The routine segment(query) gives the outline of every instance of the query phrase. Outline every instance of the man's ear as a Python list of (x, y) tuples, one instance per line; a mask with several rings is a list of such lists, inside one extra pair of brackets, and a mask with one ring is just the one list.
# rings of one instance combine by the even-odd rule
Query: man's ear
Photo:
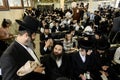
[(26, 31), (24, 35), (27, 36), (28, 36), (28, 33)]
[(28, 37), (29, 35), (26, 31), (24, 34), (24, 37)]

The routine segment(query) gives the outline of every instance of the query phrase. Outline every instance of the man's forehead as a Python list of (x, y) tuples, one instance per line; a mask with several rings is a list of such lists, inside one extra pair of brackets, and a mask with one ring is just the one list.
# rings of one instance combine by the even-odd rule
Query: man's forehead
[(63, 46), (58, 44), (54, 46), (56, 47), (54, 48), (62, 48)]

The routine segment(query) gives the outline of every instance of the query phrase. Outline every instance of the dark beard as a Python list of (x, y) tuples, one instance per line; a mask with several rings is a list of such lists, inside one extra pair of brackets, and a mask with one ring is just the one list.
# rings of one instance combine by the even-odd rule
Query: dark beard
[(52, 52), (51, 57), (55, 60), (59, 60), (62, 56), (62, 54), (58, 55), (54, 55), (54, 52)]

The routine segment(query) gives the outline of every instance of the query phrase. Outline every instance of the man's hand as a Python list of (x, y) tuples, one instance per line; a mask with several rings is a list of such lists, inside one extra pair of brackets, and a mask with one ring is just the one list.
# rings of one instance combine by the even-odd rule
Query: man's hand
[(102, 69), (105, 71), (110, 67), (108, 66), (102, 66)]
[(38, 65), (34, 70), (34, 72), (41, 73), (45, 70), (45, 67), (42, 67), (42, 65)]
[(92, 50), (88, 50), (87, 53), (87, 55), (91, 55), (91, 54), (93, 51)]
[(50, 39), (48, 39), (45, 43), (45, 47), (48, 48), (49, 47), (51, 43)]
[(86, 80), (86, 77), (82, 74), (79, 75), (79, 76), (82, 80)]

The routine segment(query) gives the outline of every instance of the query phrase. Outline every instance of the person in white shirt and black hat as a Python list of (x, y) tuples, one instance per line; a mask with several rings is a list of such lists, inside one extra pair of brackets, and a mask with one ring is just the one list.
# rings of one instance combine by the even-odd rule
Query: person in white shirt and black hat
[(79, 40), (78, 41), (79, 47), (78, 45), (79, 51), (73, 54), (71, 54), (71, 58), (72, 62), (71, 60), (72, 63), (73, 75), (75, 79), (76, 80), (86, 80), (86, 79), (90, 80), (91, 79), (90, 74), (87, 75), (88, 72), (89, 74), (91, 70), (90, 68), (92, 68), (91, 65), (91, 60), (90, 56), (92, 52), (93, 46), (93, 42), (91, 40), (87, 40), (83, 38)]

